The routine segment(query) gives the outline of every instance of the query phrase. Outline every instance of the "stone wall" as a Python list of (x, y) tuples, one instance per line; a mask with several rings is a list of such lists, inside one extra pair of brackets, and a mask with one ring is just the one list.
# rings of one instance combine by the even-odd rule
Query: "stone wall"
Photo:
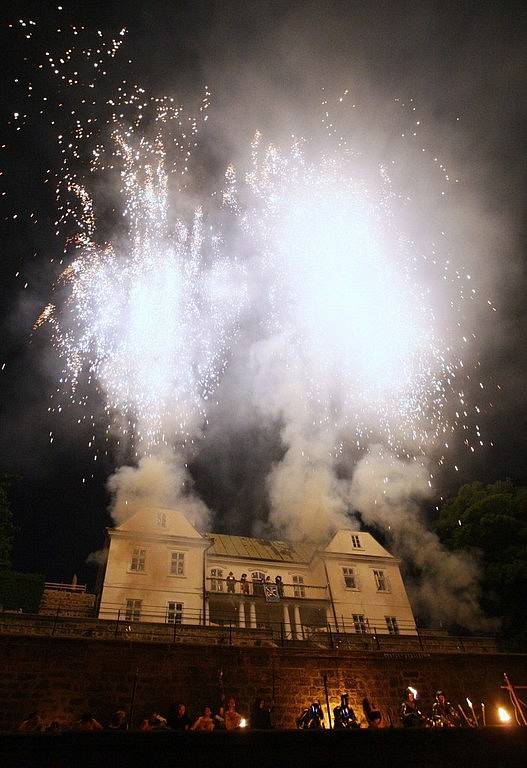
[(438, 688), (444, 689), (452, 701), (464, 702), (466, 695), (475, 703), (486, 702), (488, 724), (495, 722), (496, 704), (508, 701), (499, 688), (505, 671), (516, 684), (527, 684), (527, 655), (478, 654), (386, 654), (378, 652), (304, 650), (293, 648), (253, 648), (175, 645), (73, 638), (13, 636), (0, 636), (0, 730), (13, 729), (31, 710), (41, 710), (45, 720), (56, 718), (66, 723), (74, 723), (82, 712), (89, 710), (105, 722), (116, 708), (129, 709), (135, 682), (135, 723), (155, 706), (163, 713), (173, 701), (185, 700), (194, 715), (208, 701), (214, 706), (219, 702), (222, 680), (225, 693), (235, 695), (241, 714), (249, 714), (252, 701), (256, 695), (275, 699), (274, 723), (277, 727), (294, 728), (296, 716), (312, 698), (319, 698), (325, 706), (323, 676), (327, 675), (331, 707), (336, 706), (340, 691), (348, 691), (352, 706), (360, 713), (362, 697), (369, 696), (396, 725), (401, 691), (409, 684), (418, 689), (425, 710), (431, 707), (434, 691)]

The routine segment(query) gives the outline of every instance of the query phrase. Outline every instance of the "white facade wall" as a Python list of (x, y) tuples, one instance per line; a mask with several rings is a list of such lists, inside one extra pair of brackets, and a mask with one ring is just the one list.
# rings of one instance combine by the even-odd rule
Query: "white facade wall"
[[(162, 622), (175, 620), (184, 624), (219, 623), (224, 615), (242, 627), (266, 626), (282, 622), (288, 636), (304, 636), (302, 625), (328, 625), (333, 629), (347, 632), (416, 633), (415, 624), (397, 560), (368, 533), (346, 530), (338, 531), (328, 545), (314, 552), (310, 562), (288, 562), (226, 556), (206, 552), (213, 547), (211, 540), (197, 532), (181, 513), (174, 510), (143, 510), (109, 533), (110, 545), (99, 611), (100, 618)], [(284, 592), (280, 605), (268, 605), (262, 597), (242, 596), (239, 583), (235, 584), (235, 595), (228, 594), (226, 583), (211, 582), (211, 578), (218, 578), (218, 570), (222, 571), (222, 580), (232, 571), (238, 583), (242, 573), (247, 573), (250, 584), (252, 572), (262, 573), (274, 583), (277, 575), (282, 577)], [(183, 563), (182, 572), (177, 573), (179, 561)], [(297, 589), (302, 580), (304, 589)]]

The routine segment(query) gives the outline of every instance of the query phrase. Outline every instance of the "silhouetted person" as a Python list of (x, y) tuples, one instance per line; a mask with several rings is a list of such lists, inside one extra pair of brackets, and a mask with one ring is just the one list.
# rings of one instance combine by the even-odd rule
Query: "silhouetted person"
[(272, 729), (271, 713), (272, 707), (267, 703), (265, 699), (257, 699), (250, 720), (251, 727), (255, 729)]
[(192, 724), (191, 720), (187, 713), (185, 703), (180, 703), (176, 706), (172, 707), (167, 718), (168, 727), (176, 731), (184, 731), (189, 730)]
[(235, 590), (235, 586), (236, 580), (234, 576), (232, 571), (231, 570), (226, 578), (227, 592), (233, 594), (234, 594)]

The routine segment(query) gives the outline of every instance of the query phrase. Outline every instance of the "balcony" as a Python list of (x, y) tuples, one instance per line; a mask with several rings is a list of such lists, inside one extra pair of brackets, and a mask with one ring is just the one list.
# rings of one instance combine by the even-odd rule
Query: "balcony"
[(300, 601), (329, 601), (327, 586), (312, 585), (297, 583), (288, 583), (262, 582), (249, 580), (245, 581), (235, 580), (229, 581), (225, 578), (211, 577), (206, 579), (206, 590), (210, 596), (223, 596), (236, 599), (247, 597), (264, 600), (268, 602), (279, 602), (283, 600)]

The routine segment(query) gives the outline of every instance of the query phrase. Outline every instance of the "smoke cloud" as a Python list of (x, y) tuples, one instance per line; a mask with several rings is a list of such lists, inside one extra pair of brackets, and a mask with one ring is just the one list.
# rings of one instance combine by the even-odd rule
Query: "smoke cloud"
[(140, 458), (137, 467), (127, 466), (120, 467), (109, 479), (107, 486), (112, 496), (111, 515), (117, 525), (121, 524), (138, 511), (146, 507), (166, 507), (180, 510), (197, 528), (206, 528), (209, 522), (210, 513), (206, 506), (193, 492), (193, 483), (183, 459), (167, 452), (161, 455)]
[(381, 446), (375, 444), (355, 466), (350, 489), (350, 499), (366, 524), (376, 528), (385, 534), (392, 551), (417, 570), (417, 579), (410, 585), (412, 603), (417, 613), (447, 623), (453, 622), (472, 630), (491, 627), (484, 619), (480, 608), (479, 568), (475, 559), (467, 554), (447, 552), (433, 532), (427, 529), (420, 513), (419, 503), (432, 495), (427, 467), (416, 461), (402, 461)]

